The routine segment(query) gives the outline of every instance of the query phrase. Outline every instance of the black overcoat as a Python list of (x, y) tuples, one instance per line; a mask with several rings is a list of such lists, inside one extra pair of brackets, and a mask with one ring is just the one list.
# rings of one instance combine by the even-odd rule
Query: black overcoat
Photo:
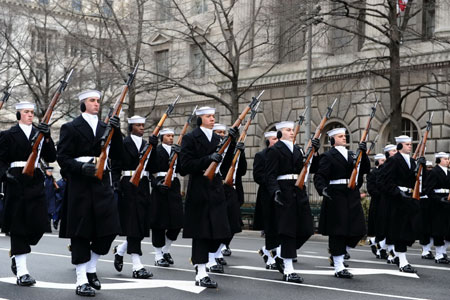
[(422, 232), (422, 219), (420, 205), (420, 201), (410, 198), (405, 198), (401, 196), (400, 191), (398, 187), (414, 188), (415, 180), (415, 174), (416, 162), (410, 157), (410, 163), (411, 167), (409, 168), (401, 153), (398, 152), (385, 162), (383, 167), (380, 172), (380, 186), (388, 199), (390, 209), (388, 235), (395, 241), (406, 243), (408, 245), (412, 245), (416, 239), (420, 239)]
[[(83, 163), (76, 160), (77, 157), (88, 156), (98, 157), (101, 152), (101, 138), (106, 128), (106, 124), (99, 119), (95, 137), (90, 126), (81, 115), (72, 121), (64, 124), (61, 128), (57, 152), (57, 161), (62, 169), (67, 175), (66, 197), (64, 197), (61, 213), (60, 237), (65, 238), (79, 237), (89, 239), (119, 234), (121, 230), (119, 219), (118, 206), (114, 196), (110, 173), (105, 171), (102, 181), (83, 175), (81, 169)], [(119, 130), (115, 130), (110, 146), (109, 159), (121, 159), (123, 153), (122, 136)]]
[[(319, 222), (319, 233), (326, 235), (355, 237), (360, 236), (364, 236), (366, 232), (365, 220), (361, 203), (360, 192), (358, 188), (354, 190), (348, 188), (346, 184), (330, 185), (330, 180), (345, 179), (349, 179), (353, 170), (354, 162), (353, 157), (353, 153), (349, 151), (347, 161), (338, 150), (333, 147), (330, 150), (322, 154), (320, 160), (318, 169), (314, 177), (314, 185), (321, 196), (324, 188), (328, 187), (327, 191), (331, 198), (323, 197)], [(361, 160), (358, 183), (358, 187), (362, 181), (363, 175), (370, 171), (370, 162), (366, 154), (364, 153)]]
[[(171, 187), (166, 191), (162, 191), (156, 186), (159, 181), (164, 180), (165, 176), (156, 176), (152, 182), (154, 187), (152, 191), (150, 207), (151, 223), (151, 229), (181, 229), (183, 226), (183, 205), (182, 201), (180, 180), (176, 177), (172, 180)], [(158, 145), (155, 154), (155, 164), (151, 164), (151, 173), (163, 172), (167, 172), (169, 168), (169, 154), (162, 145)], [(175, 168), (174, 173), (177, 173), (177, 168)]]
[(185, 203), (185, 210), (183, 238), (211, 239), (225, 239), (231, 237), (231, 233), (227, 213), (227, 203), (224, 192), (221, 175), (216, 174), (212, 181), (202, 175), (211, 162), (208, 156), (214, 152), (220, 140), (219, 135), (213, 134), (210, 142), (200, 128), (196, 128), (191, 132), (184, 136), (179, 161), (180, 173), (182, 176), (189, 175), (189, 179)]
[[(44, 183), (44, 174), (39, 168), (35, 168), (34, 175), (31, 179), (22, 173), (23, 168), (12, 168), (10, 172), (15, 178), (15, 180), (8, 179), (6, 183), (5, 196), (4, 219), (4, 223), (2, 228), (3, 232), (8, 232), (15, 235), (39, 235), (49, 230), (48, 229), (47, 200), (46, 199)], [(18, 124), (5, 131), (4, 131), (0, 138), (0, 177), (2, 177), (9, 168), (11, 163), (17, 161), (27, 161), (32, 150), (30, 141), (22, 130)], [(56, 159), (56, 151), (55, 146), (51, 138), (43, 140), (42, 148), (40, 153), (40, 157), (47, 162), (54, 162)], [(30, 135), (30, 139), (36, 134), (37, 130), (33, 128)]]
[[(282, 194), (282, 201), (284, 205), (275, 205), (275, 211), (277, 227), (277, 233), (283, 235), (295, 238), (300, 236), (304, 240), (313, 234), (313, 219), (307, 195), (305, 191), (306, 185), (302, 191), (295, 186), (296, 179), (286, 180), (277, 180), (277, 176), (289, 174), (299, 174), (303, 166), (303, 153), (299, 146), (294, 146), (292, 153), (283, 141), (279, 141), (268, 149), (265, 164), (265, 181), (270, 199), (273, 201), (276, 191), (280, 190)], [(310, 170), (313, 174), (317, 168), (318, 156), (314, 156)]]
[(253, 179), (258, 185), (255, 207), (254, 219), (253, 224), (253, 230), (263, 230), (267, 233), (276, 233), (274, 221), (274, 208), (273, 203), (268, 196), (268, 192), (265, 183), (265, 159), (267, 151), (267, 148), (261, 151), (256, 153), (254, 158), (253, 165)]
[(374, 167), (371, 171), (366, 177), (367, 185), (367, 190), (370, 196), (370, 202), (368, 218), (368, 228), (367, 232), (368, 236), (376, 236), (377, 219), (378, 211), (378, 206), (380, 205), (380, 201), (381, 193), (377, 186), (377, 178), (379, 171), (379, 167)]

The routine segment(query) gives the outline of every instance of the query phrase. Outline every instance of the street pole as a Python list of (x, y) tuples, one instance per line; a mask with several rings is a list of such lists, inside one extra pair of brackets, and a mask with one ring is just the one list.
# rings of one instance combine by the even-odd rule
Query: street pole
[(306, 94), (305, 107), (309, 108), (306, 114), (306, 119), (305, 117), (306, 122), (305, 135), (305, 148), (308, 142), (311, 137), (311, 114), (312, 110), (311, 108), (312, 86), (312, 30), (313, 25), (311, 21), (308, 26), (308, 30), (307, 53), (307, 70), (306, 74), (307, 80), (306, 85)]

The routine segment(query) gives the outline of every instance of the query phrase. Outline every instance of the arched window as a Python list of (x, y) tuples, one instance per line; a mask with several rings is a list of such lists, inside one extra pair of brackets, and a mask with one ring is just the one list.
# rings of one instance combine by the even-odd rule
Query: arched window
[[(329, 142), (327, 132), (335, 128), (347, 128), (345, 125), (339, 122), (334, 121), (326, 125), (323, 131), (323, 133), (321, 137), (321, 149), (322, 147), (321, 153), (328, 151), (331, 147), (331, 145)], [(348, 130), (346, 130), (346, 136), (347, 144), (350, 144), (350, 136)]]

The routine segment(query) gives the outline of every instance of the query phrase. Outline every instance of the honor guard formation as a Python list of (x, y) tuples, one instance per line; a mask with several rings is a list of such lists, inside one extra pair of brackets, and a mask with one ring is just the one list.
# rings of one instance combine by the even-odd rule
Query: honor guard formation
[[(193, 108), (179, 136), (174, 129), (163, 127), (179, 99), (169, 106), (150, 136), (145, 137), (146, 118), (137, 116), (128, 117), (128, 135), (123, 138), (119, 116), (128, 88), (134, 79), (135, 69), (111, 112), (103, 122), (99, 117), (102, 94), (95, 90), (87, 90), (78, 95), (81, 114), (61, 127), (57, 146), (51, 138), (49, 121), (55, 104), (68, 82), (70, 75), (63, 81), (39, 126), (32, 125), (36, 105), (27, 101), (15, 104), (17, 124), (0, 134), (0, 175), (2, 182), (2, 231), (10, 236), (11, 267), (19, 286), (30, 286), (36, 283), (27, 267), (27, 255), (48, 229), (52, 218), (55, 229), (59, 224), (59, 237), (70, 240), (71, 261), (75, 269), (75, 291), (78, 296), (93, 296), (102, 288), (97, 272), (98, 259), (113, 249), (115, 269), (138, 279), (149, 279), (154, 276), (141, 262), (143, 239), (150, 236), (155, 253), (154, 266), (167, 267), (176, 264), (177, 258), (171, 256), (171, 244), (180, 237), (192, 240), (191, 262), (195, 271), (195, 285), (210, 288), (219, 286), (210, 273), (224, 273), (227, 263), (223, 256), (231, 256), (230, 242), (242, 227), (240, 208), (244, 201), (242, 178), (247, 172), (245, 142), (249, 126), (257, 113), (261, 95), (252, 99), (232, 125), (216, 124), (214, 107)], [(320, 138), (337, 100), (329, 108), (304, 150), (295, 141), (304, 118), (300, 117), (298, 123), (282, 120), (275, 125), (276, 131), (264, 132), (266, 148), (254, 155), (253, 177), (258, 186), (255, 214), (254, 229), (264, 230), (265, 243), (258, 252), (263, 258), (266, 269), (280, 271), (280, 280), (301, 284), (304, 280), (293, 268), (298, 251), (315, 232), (307, 188), (311, 174), (313, 185), (322, 198), (318, 232), (328, 238), (329, 261), (337, 278), (353, 278), (348, 268), (349, 251), (366, 237), (375, 257), (397, 266), (399, 272), (416, 273), (416, 269), (408, 262), (407, 251), (418, 239), (423, 248), (422, 259), (433, 259), (438, 264), (450, 264), (446, 251), (450, 238), (450, 195), (449, 153), (435, 153), (436, 165), (430, 168), (424, 156), (428, 133), (431, 127), (431, 116), (421, 142), (413, 153), (411, 137), (403, 135), (395, 137), (395, 144), (385, 145), (384, 152), (374, 155), (375, 167), (371, 170), (369, 155), (374, 146), (367, 147), (368, 135), (376, 104), (356, 150), (348, 150), (345, 128), (334, 128), (326, 132), (329, 150), (320, 154)], [(367, 227), (363, 210), (360, 190), (365, 178), (371, 199)], [(49, 167), (43, 173), (40, 167), (58, 161), (63, 179), (55, 183)], [(187, 183), (187, 191), (183, 200), (180, 181), (183, 175)], [(126, 240), (112, 248), (112, 243), (119, 234)], [(51, 207), (47, 205), (47, 197), (54, 197), (56, 205)], [(124, 268), (124, 260), (131, 260), (132, 270)], [(435, 256), (430, 250), (435, 246)]]

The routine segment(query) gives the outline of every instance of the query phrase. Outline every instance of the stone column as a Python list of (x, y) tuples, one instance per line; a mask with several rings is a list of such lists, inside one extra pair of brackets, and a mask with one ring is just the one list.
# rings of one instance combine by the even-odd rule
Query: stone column
[[(368, 9), (377, 10), (385, 14), (389, 14), (388, 9), (386, 6), (385, 0), (366, 0), (366, 8)], [(387, 39), (381, 32), (369, 25), (365, 25), (365, 35), (379, 41), (386, 41)], [(386, 18), (374, 16), (366, 16), (366, 20), (370, 23), (382, 28), (384, 24), (388, 21)], [(363, 46), (362, 50), (370, 50), (383, 48), (384, 46), (371, 40), (366, 39)], [(376, 12), (370, 12), (370, 14), (376, 14)]]
[[(329, 38), (329, 28), (324, 24), (320, 23), (316, 25), (313, 25), (312, 30), (313, 30), (312, 39), (312, 55), (314, 58), (332, 54), (331, 46), (331, 42)], [(318, 14), (325, 14), (325, 21), (329, 23), (330, 16), (326, 13), (330, 10), (331, 6), (327, 1), (320, 1), (321, 10)], [(305, 51), (307, 51), (307, 47), (305, 47)]]
[(276, 41), (277, 25), (278, 23), (277, 16), (272, 13), (277, 4), (277, 0), (254, 0), (255, 12), (257, 12), (256, 19), (254, 23), (254, 42), (255, 47), (253, 53), (253, 59), (252, 66), (263, 66), (272, 64), (276, 62), (278, 53), (277, 48), (278, 45)]
[(251, 64), (253, 56), (253, 51), (247, 51), (252, 48), (254, 44), (253, 38), (254, 9), (254, 0), (241, 0), (236, 3), (234, 8), (233, 31), (234, 36), (239, 47), (245, 35), (247, 35), (243, 48), (240, 50), (245, 53), (240, 56), (240, 68), (246, 68)]
[(437, 0), (436, 2), (435, 13), (435, 37), (438, 38), (450, 38), (450, 15), (449, 17), (450, 9), (450, 1), (448, 0)]

